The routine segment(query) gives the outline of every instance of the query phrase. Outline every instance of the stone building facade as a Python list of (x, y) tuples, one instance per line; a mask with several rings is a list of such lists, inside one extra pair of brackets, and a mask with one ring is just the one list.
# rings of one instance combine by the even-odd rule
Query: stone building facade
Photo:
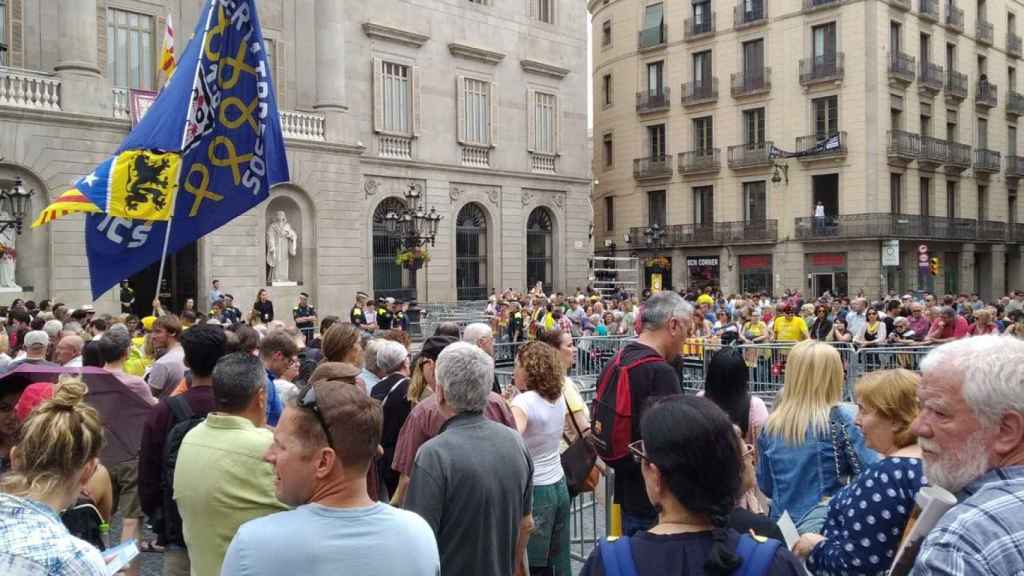
[[(291, 181), (272, 189), (271, 199), (177, 255), (166, 290), (177, 303), (192, 295), (202, 302), (214, 278), (246, 309), (260, 288), (269, 287), (274, 300), (290, 308), (298, 291), (309, 292), (321, 313), (346, 311), (357, 289), (429, 302), (484, 298), (493, 291), (540, 281), (557, 290), (586, 286), (591, 249), (590, 156), (586, 148), (586, 6), (575, 2), (444, 0), (261, 0), (257, 3), (270, 57), (289, 158)], [(173, 17), (178, 55), (183, 52), (202, 3), (159, 0), (0, 0), (0, 183), (19, 177), (35, 192), (32, 215), (112, 152), (130, 129), (128, 88), (155, 89), (155, 69), (167, 15)], [(18, 280), (26, 297), (50, 297), (76, 306), (90, 301), (82, 217), (77, 215), (22, 234), (18, 242)], [(403, 203), (412, 189), (443, 216), (428, 266), (414, 273), (394, 265), (395, 241), (387, 236), (380, 216)], [(292, 285), (268, 287), (266, 260), (267, 227), (280, 209), (299, 237), (290, 263)], [(116, 288), (96, 303), (105, 309), (116, 310)], [(155, 284), (150, 272), (132, 280)]]
[[(656, 254), (671, 259), (646, 271), (670, 276), (675, 287), (713, 284), (728, 292), (798, 289), (811, 293), (930, 289), (940, 293), (977, 291), (987, 298), (1024, 287), (1018, 183), (1024, 171), (1017, 130), (1024, 103), (1018, 72), (1023, 64), (1018, 19), (1024, 17), (1024, 4), (1013, 0), (762, 0), (667, 2), (661, 0), (590, 0), (593, 31), (595, 225), (596, 250), (634, 251), (652, 264)], [(928, 265), (937, 258), (938, 274), (918, 272), (922, 252)]]

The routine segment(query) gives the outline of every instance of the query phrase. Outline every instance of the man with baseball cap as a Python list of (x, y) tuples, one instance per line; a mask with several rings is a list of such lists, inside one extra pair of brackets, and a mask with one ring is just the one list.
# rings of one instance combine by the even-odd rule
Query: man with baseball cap
[(220, 573), (250, 576), (290, 574), (325, 576), (337, 574), (339, 565), (348, 573), (369, 576), (436, 576), (440, 569), (437, 544), (430, 526), (418, 515), (370, 499), (367, 488), (367, 473), (381, 440), (382, 412), (379, 404), (355, 386), (319, 381), (300, 390), (295, 405), (287, 407), (274, 433), (274, 441), (264, 457), (274, 468), (276, 498), (295, 509), (253, 520), (241, 526), (229, 547)]
[(49, 337), (45, 331), (39, 330), (34, 330), (27, 332), (24, 338), (24, 348), (25, 356), (9, 363), (6, 371), (11, 371), (23, 364), (28, 364), (44, 366), (56, 366), (58, 365), (46, 360), (46, 354), (50, 341)]

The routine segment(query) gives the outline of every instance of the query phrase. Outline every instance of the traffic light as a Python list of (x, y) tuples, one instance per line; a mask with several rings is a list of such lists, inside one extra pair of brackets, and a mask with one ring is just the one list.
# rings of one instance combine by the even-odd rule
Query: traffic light
[(938, 276), (940, 272), (940, 261), (938, 257), (934, 257), (930, 259), (929, 266), (929, 271), (932, 276)]

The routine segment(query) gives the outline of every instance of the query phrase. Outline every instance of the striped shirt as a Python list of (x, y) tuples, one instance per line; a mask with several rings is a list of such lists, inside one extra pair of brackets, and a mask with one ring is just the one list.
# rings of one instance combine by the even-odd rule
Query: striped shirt
[(1024, 573), (1024, 465), (992, 470), (970, 484), (957, 495), (959, 503), (942, 517), (939, 523), (925, 540), (914, 567), (913, 576), (938, 575), (960, 576), (964, 575), (1009, 576)]

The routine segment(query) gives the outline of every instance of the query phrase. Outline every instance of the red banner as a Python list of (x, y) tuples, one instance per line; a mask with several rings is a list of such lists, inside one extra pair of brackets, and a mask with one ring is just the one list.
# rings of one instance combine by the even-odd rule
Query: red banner
[(740, 256), (739, 261), (739, 265), (741, 269), (766, 269), (771, 267), (771, 257), (767, 255), (752, 255), (750, 256)]
[(813, 254), (811, 257), (812, 265), (820, 267), (841, 267), (845, 265), (845, 254), (839, 253), (821, 253), (819, 254)]

